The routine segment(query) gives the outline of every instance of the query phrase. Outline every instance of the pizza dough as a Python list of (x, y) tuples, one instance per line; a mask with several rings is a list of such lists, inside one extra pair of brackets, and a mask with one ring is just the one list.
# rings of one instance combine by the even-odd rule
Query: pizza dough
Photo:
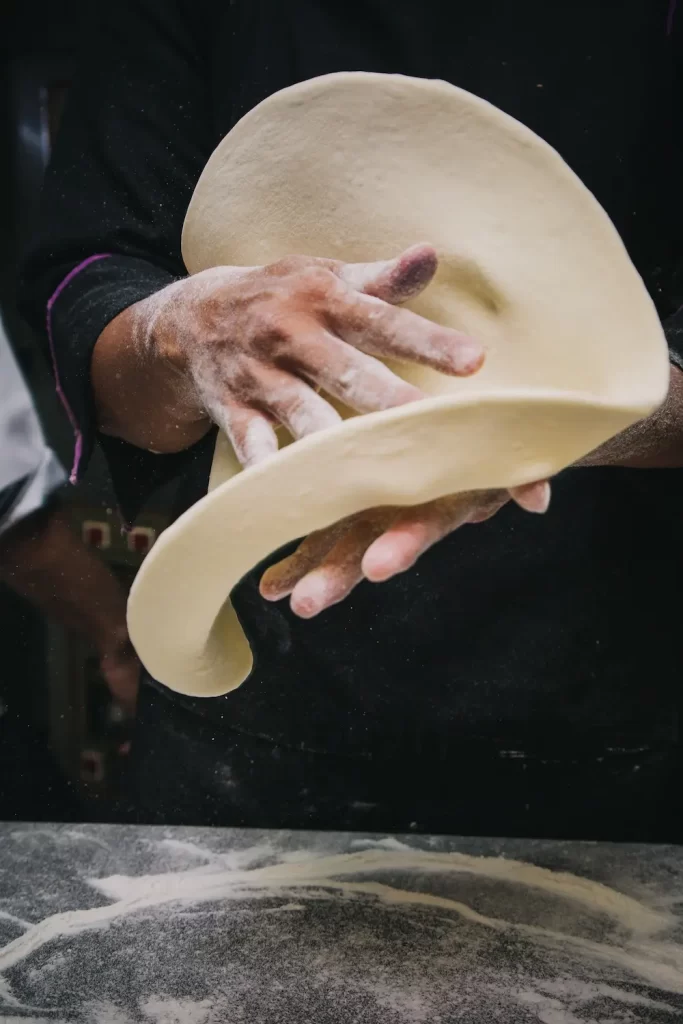
[(151, 675), (172, 688), (191, 695), (221, 695), (242, 683), (252, 668), (251, 650), (228, 597), (232, 587), (263, 558), (286, 543), (358, 511), (382, 504), (407, 505), (470, 489), (509, 487), (549, 477), (658, 406), (666, 394), (669, 374), (667, 350), (657, 313), (615, 230), (601, 207), (554, 150), (517, 122), (489, 104), (446, 83), (355, 72), (325, 76), (279, 92), (248, 113), (219, 145), (198, 182), (183, 228), (183, 256), (191, 274), (216, 265), (260, 265), (293, 253), (360, 261), (388, 259), (416, 241), (435, 244), (441, 263), (435, 281), (409, 306), (426, 317), (476, 335), (489, 352), (482, 372), (462, 380), (410, 365), (394, 368), (434, 397), (398, 409), (348, 418), (339, 426), (286, 446), (267, 462), (243, 473), (225, 436), (218, 438), (209, 492), (162, 535), (138, 572), (129, 601), (129, 626), (134, 645)]

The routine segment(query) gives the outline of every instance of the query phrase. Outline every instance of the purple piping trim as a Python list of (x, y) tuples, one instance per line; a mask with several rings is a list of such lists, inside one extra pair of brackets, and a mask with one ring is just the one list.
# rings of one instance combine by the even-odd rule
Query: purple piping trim
[(75, 439), (73, 463), (69, 478), (71, 484), (75, 484), (78, 479), (79, 467), (83, 450), (83, 436), (77, 420), (61, 385), (52, 330), (52, 311), (56, 301), (67, 286), (83, 269), (93, 262), (107, 257), (112, 254), (104, 253), (91, 256), (82, 261), (66, 275), (47, 302), (46, 313), (46, 326), (50, 352), (57, 394), (64, 408), (73, 430)]
[(674, 19), (676, 12), (677, 4), (677, 0), (670, 0), (667, 18), (667, 35), (671, 35), (673, 28)]

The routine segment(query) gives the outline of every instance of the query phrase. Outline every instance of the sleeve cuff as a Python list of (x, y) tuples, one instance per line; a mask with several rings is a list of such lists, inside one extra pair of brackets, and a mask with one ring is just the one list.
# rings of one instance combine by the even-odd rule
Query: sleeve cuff
[(72, 484), (77, 481), (87, 464), (95, 439), (95, 415), (90, 376), (90, 367), (93, 349), (101, 332), (111, 320), (126, 308), (159, 290), (176, 279), (170, 273), (137, 258), (97, 253), (72, 269), (60, 283), (47, 303), (46, 327), (57, 391), (74, 431), (74, 456), (70, 477)]

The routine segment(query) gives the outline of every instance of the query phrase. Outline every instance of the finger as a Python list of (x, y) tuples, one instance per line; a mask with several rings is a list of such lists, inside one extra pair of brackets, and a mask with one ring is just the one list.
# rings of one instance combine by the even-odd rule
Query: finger
[(523, 509), (527, 511), (539, 514), (543, 514), (548, 510), (551, 498), (551, 490), (550, 485), (546, 480), (510, 489), (510, 494), (514, 501)]
[(258, 382), (263, 394), (263, 403), (269, 413), (285, 426), (294, 439), (298, 439), (338, 425), (341, 421), (341, 416), (329, 403), (302, 379), (278, 368), (262, 366), (258, 372)]
[(487, 501), (471, 514), (468, 520), (468, 524), (478, 524), (486, 521), (494, 516), (510, 499), (510, 494), (506, 491), (495, 491), (495, 496), (491, 500)]
[(409, 248), (392, 260), (371, 263), (341, 264), (337, 275), (354, 289), (393, 304), (402, 303), (418, 295), (432, 281), (438, 266), (438, 257), (434, 247), (425, 243), (420, 243)]
[(421, 364), (451, 375), (467, 376), (477, 371), (485, 360), (482, 346), (472, 338), (456, 330), (438, 325), (408, 310), (390, 305), (372, 296), (358, 294), (349, 290), (336, 296), (330, 301), (328, 314), (335, 333), (349, 344), (370, 355)]
[(394, 513), (390, 510), (357, 519), (326, 556), (321, 565), (303, 577), (293, 589), (290, 602), (292, 610), (300, 617), (308, 619), (343, 600), (364, 577), (361, 566), (364, 552), (386, 528)]
[(224, 404), (213, 400), (206, 403), (208, 413), (214, 421), (227, 435), (241, 465), (246, 468), (259, 464), (276, 453), (279, 447), (276, 433), (271, 423), (263, 413), (255, 409), (232, 402)]
[(405, 572), (413, 566), (419, 557), (441, 539), (468, 521), (473, 509), (477, 506), (472, 495), (466, 494), (406, 509), (400, 512), (390, 526), (368, 549), (363, 558), (361, 567), (364, 576), (372, 582), (382, 582), (401, 572)]
[(310, 534), (298, 547), (294, 553), (267, 569), (261, 578), (259, 589), (262, 597), (269, 601), (278, 601), (290, 594), (300, 579), (319, 565), (349, 527), (355, 517), (349, 517), (330, 527)]
[(398, 376), (380, 361), (350, 346), (328, 331), (311, 329), (293, 336), (292, 354), (298, 370), (326, 392), (357, 412), (363, 413), (384, 410), (426, 397), (424, 393)]

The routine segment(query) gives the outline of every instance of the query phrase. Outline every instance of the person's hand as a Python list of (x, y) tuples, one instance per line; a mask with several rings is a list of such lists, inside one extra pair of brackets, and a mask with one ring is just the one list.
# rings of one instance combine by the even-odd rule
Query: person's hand
[(362, 579), (379, 583), (411, 568), (419, 557), (438, 541), (464, 524), (481, 522), (491, 517), (510, 499), (529, 512), (544, 513), (550, 502), (550, 486), (546, 481), (510, 490), (470, 492), (407, 508), (379, 508), (360, 513), (307, 537), (292, 555), (268, 569), (261, 579), (260, 591), (265, 600), (276, 601), (288, 597), (293, 611), (302, 618), (310, 618), (343, 600)]
[(134, 719), (140, 682), (141, 666), (126, 632), (123, 636), (116, 633), (105, 636), (98, 645), (100, 670), (114, 700), (126, 720)]
[(425, 396), (379, 361), (385, 357), (426, 365), (450, 375), (472, 375), (481, 365), (485, 354), (479, 342), (455, 330), (438, 325), (396, 305), (422, 292), (437, 270), (437, 255), (430, 245), (416, 245), (388, 263), (346, 264), (330, 260), (293, 256), (266, 267), (247, 268), (216, 267), (179, 281), (129, 308), (112, 321), (98, 339), (93, 358), (93, 381), (101, 430), (157, 452), (179, 451), (200, 439), (214, 420), (228, 434), (242, 466), (252, 466), (278, 450), (274, 424), (283, 424), (296, 440), (339, 423), (340, 417), (318, 388), (360, 413), (384, 410)]

